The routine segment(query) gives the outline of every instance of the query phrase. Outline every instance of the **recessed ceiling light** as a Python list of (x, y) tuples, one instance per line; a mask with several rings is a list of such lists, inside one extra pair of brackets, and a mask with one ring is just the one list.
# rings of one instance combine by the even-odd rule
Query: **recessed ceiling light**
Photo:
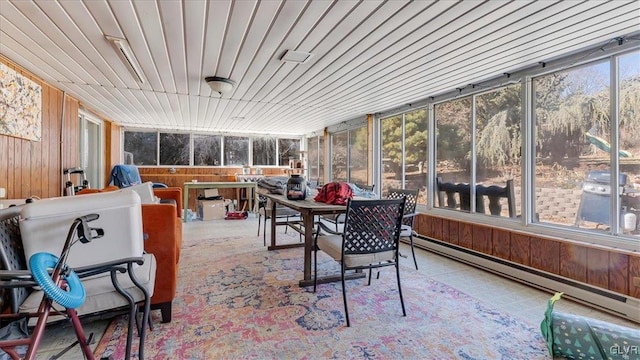
[(304, 63), (314, 55), (306, 52), (290, 50), (286, 50), (284, 54), (281, 56), (280, 60), (286, 62), (290, 62), (298, 64), (300, 64)]

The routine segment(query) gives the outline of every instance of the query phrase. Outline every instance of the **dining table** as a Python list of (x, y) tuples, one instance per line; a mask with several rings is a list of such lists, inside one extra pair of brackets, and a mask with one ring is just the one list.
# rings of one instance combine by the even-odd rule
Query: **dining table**
[[(315, 220), (317, 216), (324, 215), (346, 213), (347, 207), (343, 205), (328, 204), (320, 202), (316, 202), (313, 198), (308, 196), (303, 200), (290, 200), (284, 195), (268, 193), (261, 194), (271, 200), (271, 211), (275, 214), (277, 205), (285, 206), (300, 213), (301, 222), (288, 222), (287, 224), (304, 236), (304, 242), (300, 243), (286, 244), (282, 244), (278, 245), (276, 242), (277, 238), (276, 229), (277, 222), (273, 218), (271, 222), (271, 233), (270, 244), (267, 250), (277, 250), (304, 246), (303, 277), (299, 282), (299, 286), (304, 287), (313, 285), (314, 281), (311, 270), (313, 249)], [(341, 281), (341, 274), (318, 277), (317, 283), (324, 283)], [(363, 272), (359, 271), (358, 272), (345, 274), (345, 279), (350, 279), (363, 278), (366, 276)]]

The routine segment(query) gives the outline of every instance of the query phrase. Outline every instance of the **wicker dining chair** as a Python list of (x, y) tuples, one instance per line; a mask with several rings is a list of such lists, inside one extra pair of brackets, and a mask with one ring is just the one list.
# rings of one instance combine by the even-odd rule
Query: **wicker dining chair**
[(413, 238), (413, 224), (416, 214), (417, 198), (418, 200), (419, 189), (411, 190), (396, 189), (390, 188), (387, 193), (386, 198), (389, 199), (406, 198), (400, 238), (409, 238), (414, 264), (417, 271), (418, 267), (415, 252)]
[(349, 270), (361, 270), (391, 266), (395, 266), (396, 270), (399, 294), (402, 307), (403, 316), (407, 316), (402, 295), (399, 268), (398, 255), (399, 239), (404, 211), (405, 198), (397, 199), (355, 200), (348, 201), (343, 233), (337, 233), (321, 222), (319, 222), (314, 239), (314, 293), (317, 287), (317, 254), (319, 250), (323, 251), (341, 264), (341, 279), (346, 322), (347, 326), (350, 326), (345, 283), (345, 272)]

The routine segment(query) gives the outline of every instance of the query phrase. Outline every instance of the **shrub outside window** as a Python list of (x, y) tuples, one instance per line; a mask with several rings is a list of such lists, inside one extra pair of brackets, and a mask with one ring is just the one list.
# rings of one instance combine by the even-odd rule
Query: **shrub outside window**
[[(508, 180), (513, 180), (514, 194), (514, 214), (521, 214), (520, 205), (521, 172), (521, 153), (522, 139), (520, 126), (521, 120), (521, 87), (519, 83), (475, 96), (475, 108), (476, 134), (475, 138), (476, 166), (476, 184), (505, 187)], [(501, 216), (510, 216), (506, 198), (501, 198)], [(489, 203), (485, 200), (483, 214), (490, 214)]]

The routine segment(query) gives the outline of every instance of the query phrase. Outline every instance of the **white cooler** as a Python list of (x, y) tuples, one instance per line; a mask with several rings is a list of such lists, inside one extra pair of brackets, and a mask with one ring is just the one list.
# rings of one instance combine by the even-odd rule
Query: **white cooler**
[(21, 212), (20, 228), (26, 261), (36, 252), (49, 252), (59, 257), (71, 226), (75, 218), (92, 213), (98, 213), (100, 218), (89, 223), (90, 227), (102, 228), (105, 235), (86, 244), (78, 242), (71, 249), (66, 263), (72, 268), (86, 266), (128, 257), (139, 257), (143, 255), (143, 236), (140, 198), (134, 191), (121, 191), (63, 197), (38, 200), (25, 206)]

